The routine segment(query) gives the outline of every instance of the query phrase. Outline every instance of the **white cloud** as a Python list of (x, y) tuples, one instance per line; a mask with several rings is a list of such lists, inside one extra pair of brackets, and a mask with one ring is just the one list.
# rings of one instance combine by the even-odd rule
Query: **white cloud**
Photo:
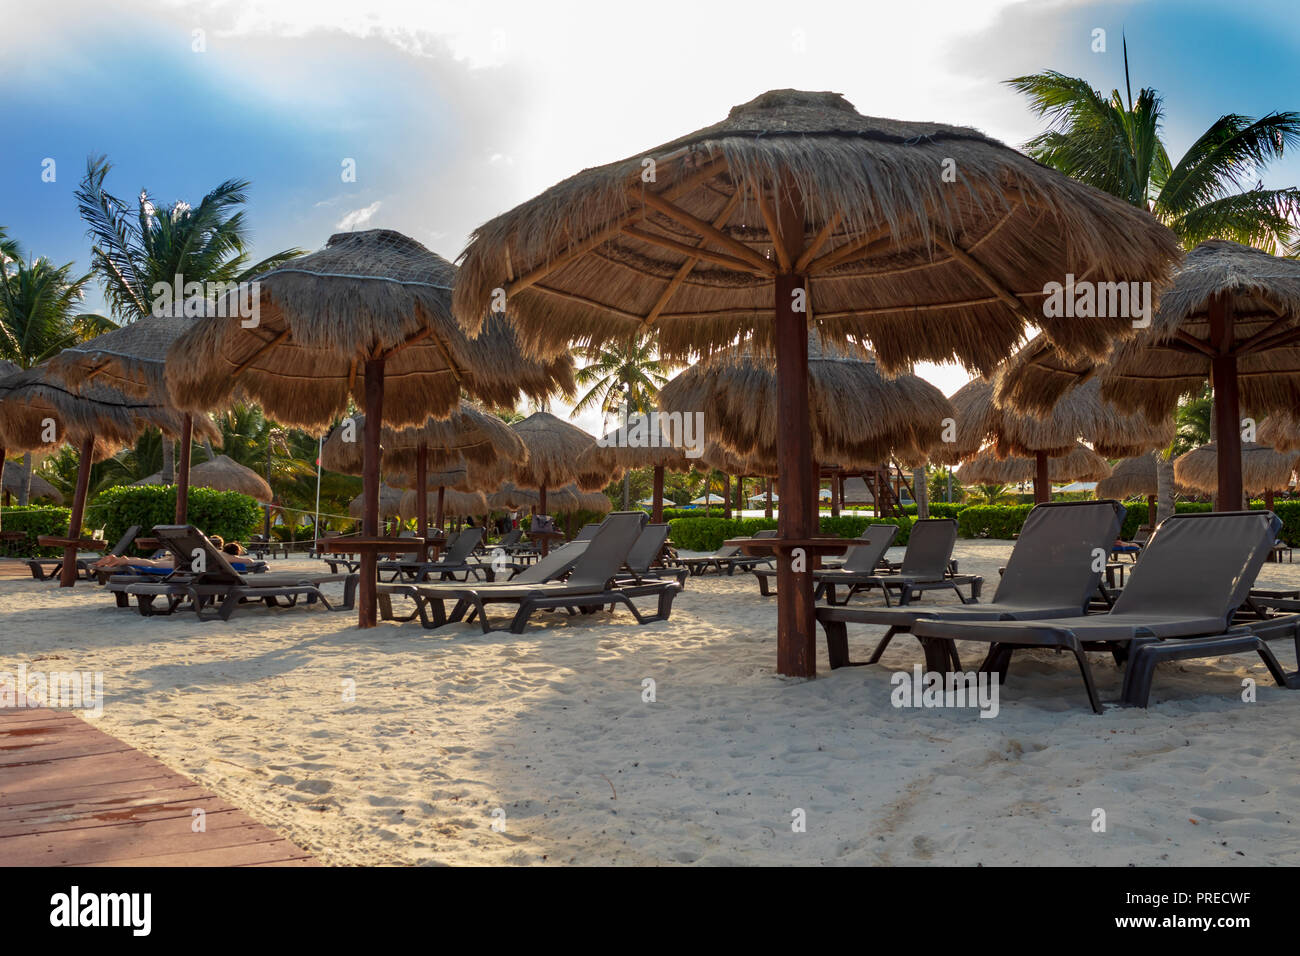
[(336, 229), (343, 231), (351, 231), (367, 225), (381, 206), (382, 201), (376, 201), (368, 206), (347, 212), (336, 224)]

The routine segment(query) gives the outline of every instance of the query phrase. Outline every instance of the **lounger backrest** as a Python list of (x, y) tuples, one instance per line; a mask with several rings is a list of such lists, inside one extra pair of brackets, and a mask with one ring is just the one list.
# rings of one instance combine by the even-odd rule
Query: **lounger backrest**
[(574, 541), (554, 550), (509, 580), (511, 584), (543, 583), (558, 577), (570, 570), (579, 558), (586, 550), (590, 542), (584, 541)]
[(659, 556), (668, 537), (669, 529), (668, 524), (647, 524), (641, 531), (626, 560), (627, 567), (636, 574), (645, 574), (652, 564)]
[(587, 543), (586, 549), (576, 562), (568, 582), (570, 586), (589, 587), (604, 587), (622, 568), (648, 517), (644, 512), (615, 512), (606, 517), (593, 537)]
[(1161, 523), (1146, 545), (1111, 613), (1156, 614), (1190, 618), (1222, 618), (1226, 625), (1233, 612), (1243, 603), (1263, 564), (1270, 553), (1282, 521), (1270, 511), (1177, 514)]
[(1041, 503), (1030, 511), (1014, 546), (993, 601), (1047, 607), (1077, 607), (1082, 613), (1097, 588), (1104, 564), (1121, 526), (1126, 510), (1116, 501), (1108, 500)]
[(191, 566), (194, 551), (204, 552), (204, 570), (195, 579), (203, 584), (245, 584), (243, 577), (230, 564), (225, 554), (205, 535), (192, 526), (160, 525), (154, 527), (153, 534), (162, 546), (173, 554), (178, 569)]
[(898, 531), (897, 524), (871, 524), (858, 539), (857, 543), (849, 549), (842, 566), (844, 570), (858, 572), (872, 572), (892, 543)]
[(899, 573), (904, 576), (930, 579), (942, 577), (945, 573), (957, 538), (957, 520), (950, 519), (920, 519), (912, 525), (905, 554)]
[(522, 536), (522, 531), (519, 529), (512, 529), (498, 541), (498, 546), (503, 547), (509, 547), (519, 542)]
[(114, 556), (123, 556), (137, 536), (140, 530), (140, 526), (134, 525), (129, 527), (113, 547), (109, 553)]
[(588, 541), (592, 539), (601, 526), (601, 523), (590, 523), (583, 526), (574, 538), (573, 541)]
[(458, 565), (464, 563), (481, 542), (483, 533), (483, 528), (468, 528), (461, 532), (445, 551), (441, 563)]

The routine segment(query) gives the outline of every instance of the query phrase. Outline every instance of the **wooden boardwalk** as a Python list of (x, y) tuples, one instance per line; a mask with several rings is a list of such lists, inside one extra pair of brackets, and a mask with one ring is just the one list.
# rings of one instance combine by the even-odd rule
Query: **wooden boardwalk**
[[(290, 866), (317, 865), (308, 853), (148, 755), (108, 735), (68, 711), (25, 707), (0, 710), (0, 866)], [(202, 810), (203, 830), (195, 833), (196, 810)]]

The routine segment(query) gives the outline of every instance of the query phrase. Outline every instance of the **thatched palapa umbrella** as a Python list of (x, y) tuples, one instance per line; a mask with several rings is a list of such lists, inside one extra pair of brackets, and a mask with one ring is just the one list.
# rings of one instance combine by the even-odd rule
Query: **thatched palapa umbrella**
[[(77, 481), (70, 516), (60, 580), (61, 587), (73, 587), (77, 578), (76, 557), (88, 491), (91, 463), (109, 457), (119, 448), (131, 442), (145, 429), (153, 426), (173, 437), (184, 431), (184, 415), (157, 395), (135, 398), (103, 385), (93, 384), (76, 393), (40, 366), (0, 378), (0, 431), (10, 448), (25, 450), (50, 450), (64, 443), (72, 444), (80, 453)], [(198, 424), (204, 437), (218, 438), (216, 428), (204, 417)]]
[[(1132, 334), (1129, 318), (1070, 319), (1040, 315), (1044, 283), (1083, 273), (1116, 281), (1159, 279), (1179, 252), (1175, 237), (1143, 211), (1082, 185), (969, 128), (862, 117), (841, 95), (778, 89), (733, 109), (724, 121), (621, 161), (584, 171), (479, 228), (466, 251), (455, 295), (456, 314), (471, 330), (481, 326), (503, 290), (524, 344), (538, 355), (563, 355), (575, 341), (584, 345), (635, 337), (657, 326), (659, 353), (669, 361), (716, 350), (746, 336), (777, 358), (779, 454), (783, 497), (809, 503), (816, 489), (809, 428), (806, 351), (808, 330), (818, 329), (824, 341), (870, 343), (885, 373), (905, 372), (915, 361), (955, 361), (990, 372), (1033, 324), (1066, 352), (1102, 356), (1114, 338)], [(777, 671), (806, 677), (815, 674), (812, 576), (787, 559), (794, 550), (815, 547), (811, 507), (781, 508)]]
[[(527, 458), (515, 466), (515, 480), (519, 485), (538, 489), (537, 510), (542, 514), (548, 513), (548, 507), (556, 507), (554, 502), (548, 499), (548, 491), (563, 485), (576, 482), (587, 487), (603, 487), (611, 478), (580, 464), (583, 454), (595, 445), (595, 437), (547, 412), (540, 411), (510, 426), (528, 450)], [(542, 552), (547, 553), (547, 543), (543, 539)]]
[(979, 452), (987, 442), (992, 442), (994, 454), (1029, 457), (1034, 460), (1035, 501), (1042, 502), (1050, 500), (1050, 459), (1069, 453), (1081, 438), (1107, 458), (1135, 456), (1170, 443), (1174, 430), (1172, 418), (1149, 419), (1139, 411), (1122, 409), (1102, 399), (1098, 383), (1086, 383), (1062, 396), (1052, 406), (1028, 415), (998, 400), (1010, 379), (1015, 377), (1045, 341), (1040, 335), (1009, 359), (991, 379), (974, 379), (951, 396), (955, 414), (954, 441), (939, 443), (932, 448), (932, 457), (941, 463), (955, 465)]
[[(1000, 485), (1034, 481), (1037, 499), (1039, 488), (1037, 459), (1015, 456), (999, 458), (991, 447), (965, 461), (956, 472), (956, 477), (965, 485), (989, 484)], [(1048, 457), (1049, 481), (1063, 482), (1074, 481), (1099, 481), (1111, 475), (1111, 468), (1108, 462), (1094, 451), (1077, 442), (1063, 454)], [(1050, 499), (1050, 484), (1048, 490)]]
[(195, 487), (205, 487), (220, 491), (234, 491), (248, 496), (262, 503), (270, 503), (273, 497), (273, 491), (265, 479), (254, 471), (224, 455), (218, 455), (212, 459), (194, 466), (190, 475), (190, 484)]
[[(291, 261), (259, 276), (256, 317), (202, 318), (169, 349), (166, 376), (173, 393), (188, 408), (202, 409), (221, 403), (237, 384), (280, 423), (319, 429), (347, 412), (349, 399), (355, 398), (373, 424), (415, 425), (455, 409), (463, 393), (492, 405), (512, 406), (521, 392), (540, 401), (558, 388), (572, 393), (572, 362), (567, 355), (548, 362), (518, 360), (515, 336), (504, 316), (495, 316), (472, 341), (451, 316), (450, 299), (456, 267), (408, 237), (386, 229), (334, 235), (323, 250)], [(375, 537), (379, 531), (380, 427), (367, 432), (363, 450), (364, 511), (362, 517), (363, 537)], [(363, 549), (358, 623), (364, 628), (376, 624), (376, 551)]]
[[(29, 495), (31, 499), (46, 499), (57, 505), (61, 505), (64, 500), (62, 493), (41, 476), (33, 474), (30, 478)], [(5, 463), (3, 470), (2, 487), (5, 494), (16, 495), (20, 493), (22, 480), (26, 475), (21, 475), (18, 467), (12, 467)]]
[[(403, 495), (402, 491), (383, 482), (379, 488), (378, 503), (378, 509), (381, 521), (391, 517), (400, 517), (400, 507)], [(350, 501), (348, 507), (349, 514), (354, 518), (361, 519), (365, 513), (366, 502), (366, 496), (364, 492)]]
[(1217, 240), (1204, 242), (1189, 252), (1160, 299), (1153, 321), (1137, 338), (1118, 345), (1103, 367), (1041, 347), (1006, 399), (1026, 411), (1040, 410), (1082, 379), (1100, 377), (1103, 397), (1127, 408), (1141, 409), (1150, 417), (1173, 417), (1180, 397), (1198, 393), (1208, 378), (1214, 389), (1214, 429), (1220, 454), (1216, 505), (1222, 510), (1237, 510), (1243, 494), (1240, 447), (1241, 411), (1262, 415), (1300, 407), (1300, 261), (1278, 257), (1232, 242)]
[[(1264, 494), (1266, 507), (1272, 509), (1274, 492), (1288, 489), (1300, 457), (1296, 451), (1282, 452), (1258, 443), (1241, 443), (1240, 476), (1244, 494)], [(1181, 484), (1206, 494), (1218, 494), (1220, 452), (1216, 441), (1193, 449), (1174, 460), (1175, 479)], [(1219, 510), (1226, 510), (1227, 501), (1219, 496)], [(1238, 499), (1234, 510), (1238, 510), (1245, 505)]]
[[(485, 496), (481, 491), (469, 492), (440, 486), (436, 496), (438, 508), (449, 514), (458, 516), (485, 515), (490, 510)], [(400, 517), (404, 520), (427, 518), (429, 503), (428, 499), (436, 497), (426, 492), (423, 507), (419, 501), (419, 492), (412, 488), (401, 495), (398, 510)]]
[[(194, 319), (183, 316), (184, 302), (178, 300), (175, 315), (152, 314), (81, 343), (70, 346), (51, 358), (47, 364), (50, 375), (77, 391), (92, 383), (102, 384), (133, 397), (155, 396), (165, 400), (168, 393), (165, 378), (166, 354), (172, 343), (191, 328)], [(193, 424), (191, 412), (184, 410), (175, 479), (176, 491), (175, 521), (177, 525), (187, 523), (188, 491), (191, 484), (190, 476)]]
[(658, 415), (632, 416), (628, 422), (601, 438), (581, 456), (577, 464), (584, 472), (605, 473), (612, 476), (629, 469), (649, 467), (653, 469), (652, 514), (651, 520), (656, 523), (662, 523), (664, 474), (666, 470), (685, 472), (692, 468), (692, 461), (685, 448), (674, 445), (673, 441), (685, 441), (685, 434), (665, 434)]

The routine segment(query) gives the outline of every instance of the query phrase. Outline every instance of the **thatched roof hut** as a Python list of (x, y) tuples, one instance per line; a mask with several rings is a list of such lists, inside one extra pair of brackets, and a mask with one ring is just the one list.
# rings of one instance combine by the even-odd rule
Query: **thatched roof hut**
[[(61, 492), (40, 475), (33, 473), (30, 478), (29, 491), (30, 500), (46, 499), (56, 505), (61, 505), (64, 501), (64, 497)], [(6, 462), (3, 467), (2, 486), (3, 492), (16, 496), (20, 494), (23, 475), (23, 468), (20, 464)]]
[[(445, 486), (443, 494), (443, 510), (445, 514), (461, 516), (484, 515), (489, 511), (489, 506), (485, 495), (481, 491), (467, 492)], [(404, 520), (412, 520), (420, 514), (417, 490), (411, 489), (402, 494), (399, 504), (399, 515)], [(438, 504), (437, 492), (427, 493), (425, 514), (434, 512)]]
[[(492, 466), (503, 460), (513, 465), (526, 458), (528, 453), (524, 444), (504, 421), (466, 402), (462, 402), (447, 419), (430, 418), (418, 425), (398, 429), (385, 425), (381, 432), (382, 464), (386, 471), (415, 472), (418, 453), (422, 447), (427, 455), (427, 462), (434, 467), (458, 467), (467, 464)], [(347, 474), (360, 474), (363, 464), (363, 450), (366, 419), (363, 414), (355, 414), (332, 430), (322, 445), (322, 466), (329, 470)]]
[[(945, 420), (955, 413), (939, 389), (917, 376), (905, 373), (892, 377), (883, 376), (874, 360), (860, 350), (822, 343), (815, 335), (808, 335), (808, 361), (813, 459), (846, 467), (875, 467), (897, 453), (925, 457), (925, 449), (939, 442)], [(775, 362), (746, 345), (716, 353), (710, 360), (688, 367), (659, 391), (661, 410), (682, 415), (704, 413), (704, 432), (737, 454), (774, 462), (777, 458), (777, 386)]]
[[(954, 475), (964, 485), (992, 485), (1015, 484), (1034, 481), (1036, 474), (1036, 462), (1033, 458), (1014, 456), (1000, 458), (989, 448), (962, 463)], [(1049, 457), (1048, 464), (1050, 480), (1054, 482), (1087, 481), (1099, 481), (1111, 475), (1110, 464), (1096, 452), (1077, 442), (1074, 447), (1064, 455)]]
[(192, 467), (190, 477), (190, 484), (194, 487), (205, 487), (220, 491), (234, 491), (248, 496), (262, 503), (270, 503), (273, 497), (273, 491), (265, 479), (254, 471), (223, 454)]
[(543, 509), (547, 506), (546, 495), (550, 489), (572, 482), (578, 482), (588, 488), (601, 488), (613, 478), (591, 464), (583, 465), (579, 463), (584, 453), (596, 444), (595, 438), (581, 429), (547, 412), (539, 411), (510, 426), (527, 449), (527, 458), (515, 464), (514, 478), (518, 485), (541, 489)]
[[(1284, 453), (1259, 443), (1243, 443), (1241, 461), (1242, 486), (1246, 494), (1260, 494), (1285, 490), (1289, 487), (1300, 456), (1295, 452)], [(1218, 476), (1217, 469), (1218, 451), (1216, 443), (1210, 443), (1191, 450), (1174, 460), (1175, 479), (1179, 484), (1206, 494), (1218, 494)]]
[(332, 235), (324, 249), (290, 261), (258, 277), (257, 324), (247, 328), (241, 315), (201, 317), (169, 348), (166, 379), (178, 401), (188, 408), (202, 410), (220, 405), (237, 384), (272, 417), (284, 424), (311, 429), (322, 428), (345, 410), (350, 396), (363, 403), (367, 360), (384, 359), (385, 423), (411, 426), (456, 408), (463, 391), (489, 404), (512, 407), (521, 393), (539, 401), (558, 391), (573, 393), (572, 363), (567, 357), (544, 363), (521, 358), (511, 325), (498, 315), (478, 339), (469, 339), (452, 317), (450, 303), (456, 267), (411, 238), (390, 230), (370, 230)]
[[(1114, 340), (1134, 334), (1129, 318), (1117, 316), (1084, 320), (1042, 314), (1047, 285), (1067, 273), (1159, 283), (1180, 252), (1175, 236), (1146, 212), (1070, 179), (972, 129), (861, 116), (839, 93), (773, 90), (735, 108), (721, 122), (617, 162), (583, 171), (478, 228), (465, 253), (454, 299), (455, 312), (467, 329), (481, 328), (505, 296), (525, 348), (537, 355), (563, 355), (571, 346), (630, 340), (656, 328), (659, 354), (670, 361), (718, 351), (749, 338), (758, 352), (776, 356), (779, 372), (778, 460), (786, 496), (808, 505), (782, 510), (781, 537), (801, 541), (816, 532), (805, 347), (810, 330), (829, 345), (869, 344), (886, 374), (907, 372), (915, 361), (955, 361), (980, 372), (990, 372), (1034, 325), (1065, 351), (1102, 358)], [(809, 677), (816, 671), (811, 575), (797, 572), (778, 589), (778, 672)]]
[[(440, 487), (466, 492), (480, 491), (486, 493), (490, 483), (494, 488), (499, 482), (487, 483), (481, 478), (482, 473), (477, 470), (472, 472), (463, 464), (459, 464), (429, 472), (426, 476), (426, 485), (430, 490)], [(415, 490), (416, 483), (414, 474), (405, 472), (398, 473), (390, 472), (385, 475), (386, 484), (409, 490)]]
[(47, 364), (50, 373), (75, 389), (94, 382), (113, 388), (129, 396), (166, 395), (165, 367), (167, 352), (173, 342), (192, 328), (196, 320), (179, 315), (146, 315), (89, 340), (69, 346), (50, 358)]
[(1273, 412), (1258, 426), (1257, 437), (1259, 443), (1273, 448), (1281, 452), (1300, 451), (1300, 420), (1294, 410), (1282, 410)]
[[(1098, 498), (1111, 498), (1122, 500), (1138, 496), (1147, 497), (1158, 495), (1158, 482), (1156, 456), (1158, 452), (1150, 452), (1143, 455), (1123, 459), (1113, 466), (1111, 475), (1098, 483), (1096, 494)], [(1176, 483), (1175, 493), (1187, 495), (1196, 492)]]
[(539, 495), (537, 491), (521, 488), (510, 482), (504, 482), (499, 488), (487, 495), (489, 507), (494, 510), (510, 510), (521, 509), (537, 505), (539, 501)]

